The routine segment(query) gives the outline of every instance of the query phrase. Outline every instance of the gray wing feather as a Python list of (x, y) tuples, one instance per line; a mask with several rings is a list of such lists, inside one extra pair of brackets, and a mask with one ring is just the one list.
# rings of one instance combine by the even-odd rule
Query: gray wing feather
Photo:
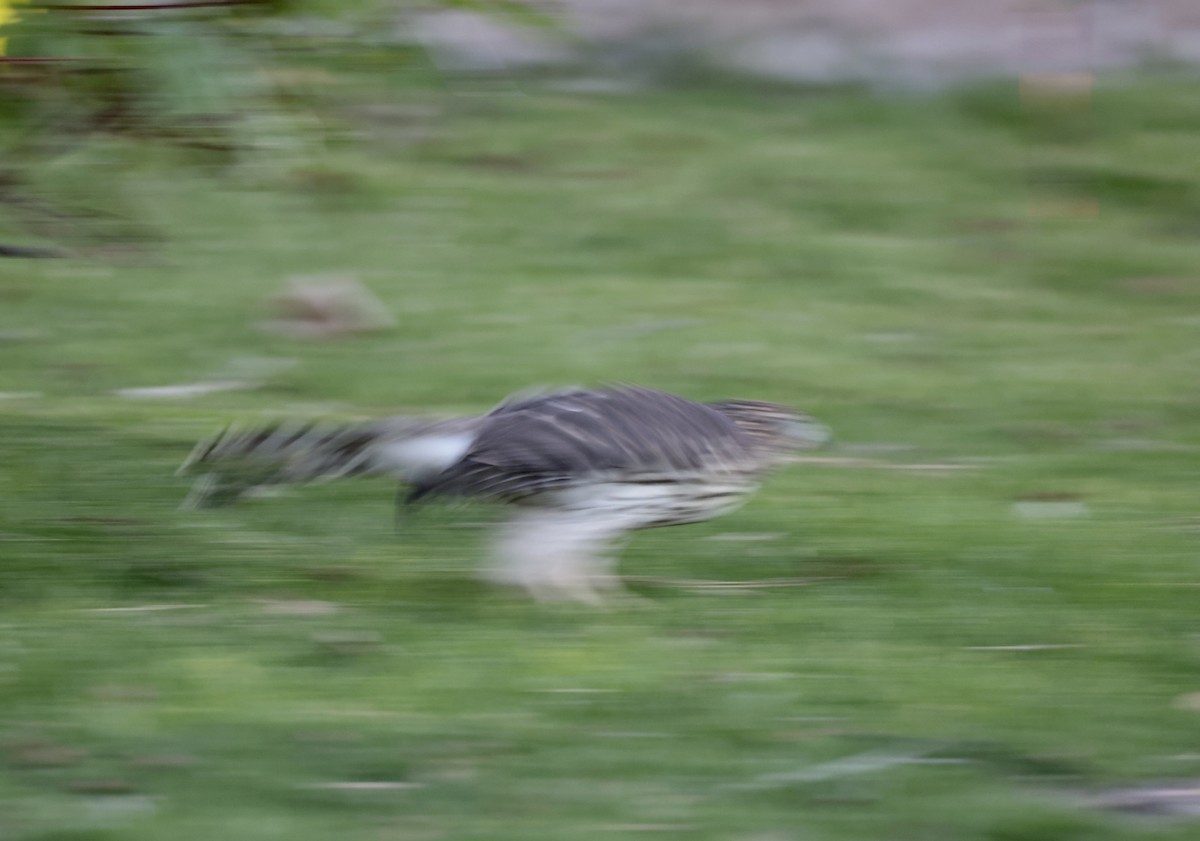
[(713, 408), (664, 392), (634, 387), (599, 390), (576, 390), (504, 403), (486, 417), (473, 444), (461, 460), (432, 481), (414, 488), (413, 500), (431, 493), (517, 499), (545, 490), (591, 481), (599, 477), (669, 477), (700, 472), (743, 472), (754, 467), (754, 445), (732, 421)]

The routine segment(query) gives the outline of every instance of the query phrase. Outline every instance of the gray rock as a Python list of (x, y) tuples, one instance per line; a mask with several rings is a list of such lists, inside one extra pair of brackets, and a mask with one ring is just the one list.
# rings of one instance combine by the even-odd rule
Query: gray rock
[(433, 55), (435, 62), (444, 70), (485, 73), (509, 72), (543, 66), (568, 64), (575, 59), (575, 52), (562, 40), (557, 40), (549, 33), (530, 26), (523, 26), (481, 13), (462, 10), (446, 10), (418, 15), (409, 24), (413, 38)]
[(450, 8), (406, 18), (401, 36), (424, 46), (445, 71), (501, 73), (540, 67), (585, 67), (589, 73), (620, 78), (656, 78), (676, 60), (775, 81), (824, 84), (863, 80), (883, 87), (932, 88), (982, 77), (1077, 73), (1130, 67), (1161, 57), (1200, 65), (1200, 3), (1195, 0), (989, 0), (726, 0), (558, 0), (552, 5), (529, 0), (529, 7), (558, 15), (558, 26), (524, 26), (518, 18)]

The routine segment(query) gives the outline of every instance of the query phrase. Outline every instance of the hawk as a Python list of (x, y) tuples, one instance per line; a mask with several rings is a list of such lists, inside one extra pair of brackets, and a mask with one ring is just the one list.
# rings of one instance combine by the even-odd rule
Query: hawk
[(247, 431), (230, 427), (197, 445), (179, 472), (199, 474), (185, 507), (203, 507), (228, 503), (264, 486), (376, 474), (395, 476), (407, 490), (406, 503), (446, 496), (506, 503), (512, 516), (499, 529), (485, 577), (495, 582), (519, 586), (536, 598), (599, 602), (602, 592), (618, 588), (612, 549), (617, 539), (635, 530), (705, 521), (735, 509), (756, 489), (765, 473), (784, 462), (796, 449), (819, 446), (830, 438), (828, 429), (807, 415), (773, 403), (744, 400), (701, 403), (650, 388), (624, 386), (511, 397), (486, 415), (442, 420), (395, 417), (357, 424), (275, 423)]

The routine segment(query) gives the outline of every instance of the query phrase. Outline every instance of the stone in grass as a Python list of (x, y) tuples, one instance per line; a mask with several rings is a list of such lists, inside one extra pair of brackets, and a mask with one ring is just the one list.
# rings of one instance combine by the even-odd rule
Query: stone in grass
[(1059, 519), (1086, 516), (1090, 513), (1089, 507), (1077, 495), (1069, 493), (1033, 493), (1016, 498), (1013, 504), (1013, 511), (1015, 515), (1024, 519)]
[(294, 276), (288, 279), (285, 289), (271, 300), (277, 317), (260, 324), (261, 329), (298, 338), (333, 338), (351, 334), (382, 330), (395, 325), (395, 320), (383, 303), (354, 277), (347, 275), (315, 275), (311, 276)]
[(1185, 780), (1178, 782), (1147, 786), (1114, 789), (1100, 794), (1091, 800), (1094, 805), (1103, 809), (1152, 816), (1163, 816), (1200, 817), (1200, 780)]
[(553, 38), (553, 29), (545, 27), (521, 26), (500, 16), (463, 9), (444, 8), (406, 21), (399, 35), (404, 39), (414, 38), (431, 56), (440, 69), (455, 72), (496, 73), (568, 63), (576, 57), (566, 38)]
[(67, 787), (72, 793), (94, 795), (125, 795), (135, 792), (136, 788), (132, 782), (119, 778), (94, 778), (92, 779), (81, 779), (70, 782)]
[(117, 389), (113, 393), (121, 397), (142, 399), (149, 398), (185, 398), (226, 391), (252, 390), (261, 386), (268, 379), (296, 365), (296, 359), (261, 357), (235, 357), (223, 369), (199, 382), (160, 386), (138, 387)]
[(1200, 712), (1200, 692), (1191, 692), (1179, 696), (1172, 702), (1172, 707), (1176, 709), (1195, 711)]
[(56, 768), (76, 765), (88, 757), (88, 753), (84, 750), (48, 741), (35, 740), (11, 745), (8, 754), (9, 761), (16, 766), (30, 768)]
[(121, 397), (138, 399), (151, 398), (184, 398), (229, 391), (250, 390), (256, 388), (258, 384), (241, 381), (221, 381), (219, 382), (203, 382), (161, 386), (123, 388), (114, 390), (114, 394)]
[(369, 792), (403, 791), (424, 788), (424, 783), (399, 781), (333, 781), (329, 782), (314, 783), (307, 786), (307, 788), (331, 791)]
[(338, 605), (332, 602), (320, 600), (286, 599), (261, 599), (259, 603), (264, 613), (269, 615), (311, 617), (335, 615), (338, 611)]

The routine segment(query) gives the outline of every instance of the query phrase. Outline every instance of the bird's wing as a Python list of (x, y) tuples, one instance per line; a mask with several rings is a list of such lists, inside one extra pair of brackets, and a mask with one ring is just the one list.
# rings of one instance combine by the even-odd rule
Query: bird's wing
[(417, 484), (412, 498), (438, 493), (516, 500), (545, 490), (607, 478), (671, 481), (682, 474), (745, 471), (754, 457), (752, 444), (735, 424), (715, 409), (674, 395), (643, 388), (625, 387), (601, 390), (574, 390), (504, 403), (485, 418), (473, 442), (461, 460), (427, 482)]

